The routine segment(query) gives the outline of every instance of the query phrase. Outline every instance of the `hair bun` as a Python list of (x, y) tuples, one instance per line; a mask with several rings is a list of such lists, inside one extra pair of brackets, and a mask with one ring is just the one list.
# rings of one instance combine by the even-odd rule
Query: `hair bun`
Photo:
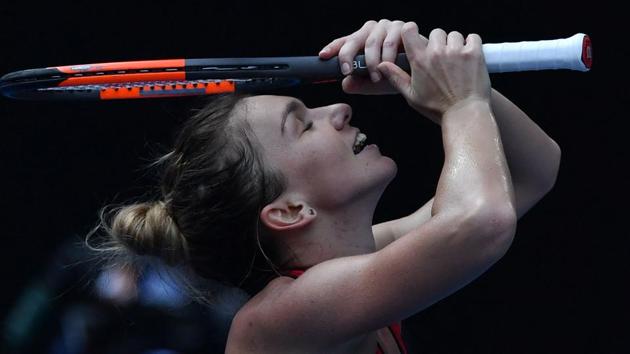
[(113, 217), (111, 224), (111, 234), (121, 245), (139, 255), (152, 255), (161, 258), (168, 264), (173, 265), (188, 258), (186, 242), (168, 211), (163, 200), (130, 205), (120, 208)]

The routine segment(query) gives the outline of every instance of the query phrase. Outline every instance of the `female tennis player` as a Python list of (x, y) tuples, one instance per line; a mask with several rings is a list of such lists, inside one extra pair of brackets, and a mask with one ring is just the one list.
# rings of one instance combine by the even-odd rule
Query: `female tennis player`
[[(225, 353), (407, 353), (400, 331), (400, 322), (439, 301), (477, 278), (506, 253), (515, 235), (517, 220), (547, 193), (555, 183), (560, 159), (560, 147), (508, 99), (492, 89), (478, 35), (434, 29), (426, 39), (414, 22), (369, 21), (352, 34), (333, 40), (319, 55), (324, 60), (338, 55), (344, 73), (343, 90), (357, 94), (400, 94), (412, 108), (441, 127), (445, 157), (435, 196), (411, 215), (372, 226), (373, 215), (381, 195), (397, 173), (397, 165), (351, 125), (352, 108), (343, 102), (311, 109), (295, 98), (269, 95), (228, 95), (218, 98), (187, 120), (178, 135), (173, 149), (154, 162), (161, 167), (160, 197), (156, 200), (118, 207), (101, 215), (101, 224), (110, 238), (106, 250), (115, 255), (155, 255), (172, 265), (186, 265), (197, 275), (243, 288), (252, 296), (232, 320)], [(372, 79), (352, 77), (352, 58), (363, 49)], [(413, 68), (410, 76), (392, 63), (401, 44)]]

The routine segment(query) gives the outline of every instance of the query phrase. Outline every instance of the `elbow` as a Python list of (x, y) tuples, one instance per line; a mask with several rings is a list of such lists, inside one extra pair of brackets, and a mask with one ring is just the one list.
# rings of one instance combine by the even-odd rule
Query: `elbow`
[(552, 189), (556, 182), (559, 171), (560, 164), (561, 160), (561, 150), (558, 144), (554, 141), (553, 143), (555, 148), (554, 149), (554, 155), (553, 153), (554, 162), (552, 170), (552, 173), (548, 183), (546, 192), (548, 192)]
[(553, 147), (549, 154), (549, 167), (547, 168), (547, 172), (544, 176), (544, 178), (541, 178), (537, 188), (542, 192), (543, 196), (552, 190), (555, 185), (559, 172), (560, 165), (561, 159), (561, 150), (559, 146), (556, 142), (552, 140), (551, 142)]
[(494, 259), (499, 259), (505, 255), (510, 247), (514, 239), (516, 233), (518, 217), (514, 206), (509, 203), (488, 203), (482, 203), (478, 210), (474, 219), (478, 232), (488, 241), (488, 252)]

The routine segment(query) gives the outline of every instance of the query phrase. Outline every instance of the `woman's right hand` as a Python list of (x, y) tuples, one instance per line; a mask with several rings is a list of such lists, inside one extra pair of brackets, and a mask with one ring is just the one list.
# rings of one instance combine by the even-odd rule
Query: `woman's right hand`
[(434, 29), (430, 34), (428, 40), (419, 33), (417, 25), (413, 22), (406, 22), (401, 29), (401, 35), (406, 54), (411, 68), (411, 76), (392, 62), (385, 61), (380, 63), (377, 68), (396, 90), (405, 98), (409, 105), (438, 124), (441, 124), (441, 119), (449, 110), (464, 105), (468, 102), (481, 100), (486, 102), (490, 102), (491, 85), (482, 50), (482, 40), (477, 34), (469, 34), (465, 40), (462, 34), (458, 32), (451, 32), (447, 35), (442, 29)]

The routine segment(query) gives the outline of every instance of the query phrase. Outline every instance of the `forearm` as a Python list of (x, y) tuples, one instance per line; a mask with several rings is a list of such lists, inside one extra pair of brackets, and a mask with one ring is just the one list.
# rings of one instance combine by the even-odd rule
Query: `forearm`
[(432, 216), (438, 213), (449, 210), (460, 211), (462, 207), (477, 205), (480, 201), (490, 202), (494, 205), (514, 208), (515, 204), (514, 192), (509, 169), (503, 149), (500, 132), (489, 104), (481, 101), (474, 101), (450, 110), (442, 117), (441, 122), (445, 159), (431, 211)]
[[(524, 215), (554, 184), (557, 176), (561, 153), (559, 147), (546, 133), (512, 102), (493, 88), (491, 98), (491, 105), (495, 119), (500, 131), (503, 149), (512, 180), (515, 199), (515, 208), (518, 218)], [(392, 228), (391, 233), (394, 239), (401, 237), (411, 230), (429, 220), (434, 213), (433, 208), (434, 197), (428, 202), (411, 214), (403, 218), (393, 221), (393, 225), (385, 225)]]
[(500, 93), (493, 88), (491, 98), (491, 106), (500, 131), (504, 151), (508, 164), (515, 190), (526, 187), (530, 190), (540, 190), (543, 194), (555, 183), (560, 159), (560, 148), (549, 136), (518, 107)]

